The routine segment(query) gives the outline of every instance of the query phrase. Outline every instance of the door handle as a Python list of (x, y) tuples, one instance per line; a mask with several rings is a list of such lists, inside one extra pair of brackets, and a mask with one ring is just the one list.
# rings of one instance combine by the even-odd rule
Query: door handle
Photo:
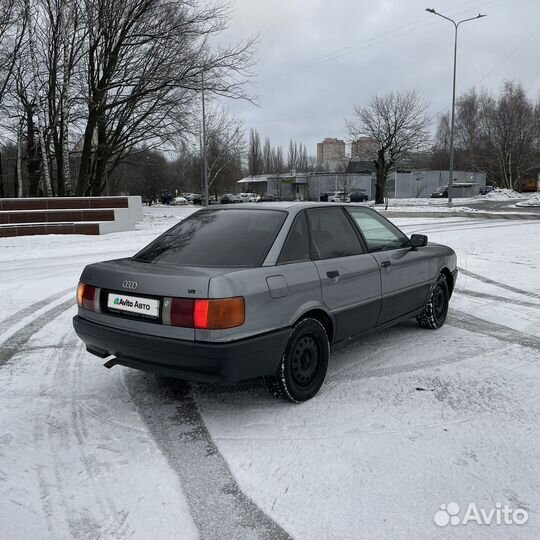
[(331, 271), (329, 271), (326, 273), (328, 278), (333, 279), (338, 277), (339, 275), (339, 271), (335, 270)]
[(391, 262), (389, 261), (383, 261), (382, 260), (381, 265), (382, 268), (386, 268), (391, 266)]

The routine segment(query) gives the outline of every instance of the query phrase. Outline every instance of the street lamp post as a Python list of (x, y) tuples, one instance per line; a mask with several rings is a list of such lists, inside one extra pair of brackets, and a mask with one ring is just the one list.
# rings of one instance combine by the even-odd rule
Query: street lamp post
[(426, 8), (426, 11), (432, 14), (436, 15), (449, 21), (454, 25), (454, 46), (453, 69), (452, 103), (451, 112), (450, 146), (449, 178), (448, 193), (448, 207), (452, 206), (453, 175), (454, 155), (454, 125), (455, 103), (456, 73), (457, 41), (457, 33), (459, 25), (465, 22), (474, 20), (487, 16), (484, 14), (478, 14), (477, 16), (461, 20), (456, 23), (454, 20), (435, 11), (435, 9), (430, 8)]

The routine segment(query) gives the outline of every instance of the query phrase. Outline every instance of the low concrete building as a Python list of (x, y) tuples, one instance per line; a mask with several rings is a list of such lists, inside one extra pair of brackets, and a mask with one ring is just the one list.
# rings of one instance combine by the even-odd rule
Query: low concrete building
[[(283, 200), (319, 200), (323, 194), (335, 191), (344, 191), (348, 192), (359, 191), (367, 194), (370, 200), (374, 199), (376, 178), (373, 162), (363, 161), (351, 166), (344, 173), (328, 172), (298, 173), (294, 171), (284, 174), (251, 176), (244, 178), (238, 182), (241, 191), (246, 191), (276, 196)], [(411, 170), (409, 171), (396, 171), (389, 174), (387, 184), (387, 197), (392, 198), (429, 198), (438, 187), (448, 185), (449, 171)], [(480, 188), (486, 184), (486, 173), (459, 171), (454, 171), (454, 190), (452, 195), (456, 198), (477, 196)]]
[(241, 179), (238, 183), (243, 191), (254, 192), (260, 194), (267, 194), (278, 197), (283, 200), (309, 200), (313, 201), (320, 200), (321, 195), (334, 191), (362, 191), (372, 198), (373, 178), (371, 173), (334, 173), (330, 172), (298, 173), (294, 171), (288, 174), (251, 176)]
[[(387, 182), (387, 194), (389, 198), (429, 198), (436, 189), (441, 186), (448, 186), (449, 182), (449, 170), (409, 170), (405, 171), (399, 170), (389, 174)], [(482, 172), (462, 171), (454, 171), (454, 182), (453, 197), (457, 198), (470, 197), (478, 195), (480, 188), (486, 185), (486, 174)]]

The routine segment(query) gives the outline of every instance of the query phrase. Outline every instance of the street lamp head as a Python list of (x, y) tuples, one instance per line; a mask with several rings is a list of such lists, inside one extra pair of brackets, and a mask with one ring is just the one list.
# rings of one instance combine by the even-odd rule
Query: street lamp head
[(488, 16), (485, 14), (478, 14), (476, 18), (480, 18)]
[(437, 14), (436, 13), (435, 9), (431, 8), (427, 8), (424, 10), (433, 14)]

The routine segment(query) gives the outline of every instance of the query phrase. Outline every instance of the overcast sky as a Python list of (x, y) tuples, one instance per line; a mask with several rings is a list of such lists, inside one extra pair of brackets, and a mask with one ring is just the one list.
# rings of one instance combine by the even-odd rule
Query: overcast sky
[(453, 43), (453, 27), (451, 23), (424, 11), (427, 6), (456, 19), (487, 13), (487, 18), (465, 23), (459, 27), (457, 95), (476, 85), (497, 93), (505, 79), (520, 80), (531, 97), (537, 98), (540, 86), (540, 0), (376, 0), (232, 0), (234, 14), (230, 29), (220, 39), (235, 41), (256, 33), (260, 34), (251, 89), (261, 108), (245, 103), (228, 103), (244, 119), (246, 128), (258, 128), (262, 138), (269, 136), (273, 144), (287, 145), (290, 137), (306, 144), (310, 154), (315, 155), (317, 142), (328, 136), (348, 139), (343, 118), (351, 116), (354, 104), (365, 104), (372, 95), (415, 88), (430, 102), (433, 115), (450, 108)]

